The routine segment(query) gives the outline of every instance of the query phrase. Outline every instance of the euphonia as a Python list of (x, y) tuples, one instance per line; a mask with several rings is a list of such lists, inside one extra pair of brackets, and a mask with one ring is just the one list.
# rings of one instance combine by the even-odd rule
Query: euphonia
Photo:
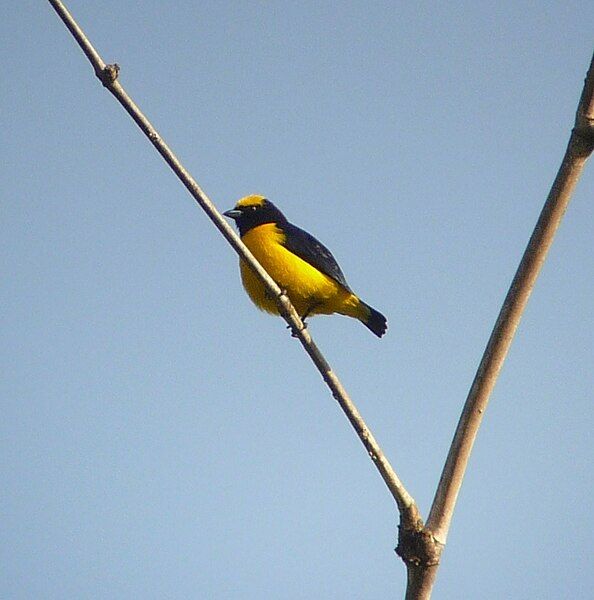
[[(387, 320), (382, 314), (365, 303), (351, 290), (338, 264), (329, 250), (309, 233), (292, 224), (272, 202), (260, 195), (251, 195), (240, 199), (232, 210), (228, 210), (224, 215), (234, 220), (238, 228), (241, 239), (279, 287), (285, 291), (302, 320), (312, 315), (337, 313), (358, 319), (376, 335), (380, 338), (387, 330)], [(244, 288), (256, 306), (270, 313), (279, 314), (278, 306), (261, 282), (244, 261), (240, 259), (240, 271)]]

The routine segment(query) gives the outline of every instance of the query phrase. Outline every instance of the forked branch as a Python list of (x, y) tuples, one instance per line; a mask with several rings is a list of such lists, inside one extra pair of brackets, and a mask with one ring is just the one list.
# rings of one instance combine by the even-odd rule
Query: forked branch
[(394, 498), (400, 512), (400, 533), (397, 551), (407, 565), (408, 579), (406, 598), (410, 600), (430, 598), (442, 551), (445, 544), (457, 498), (473, 445), (492, 391), (536, 280), (585, 163), (594, 148), (594, 56), (592, 61), (580, 100), (575, 123), (563, 161), (505, 300), (483, 356), (463, 410), (442, 474), (426, 527), (422, 522), (416, 503), (404, 487), (342, 385), (314, 343), (288, 298), (260, 265), (125, 91), (118, 81), (119, 66), (105, 64), (60, 0), (48, 0), (70, 31), (91, 63), (102, 84), (111, 92), (142, 130), (215, 225), (241, 258), (249, 265), (277, 301), (281, 314), (305, 349), (348, 418)]

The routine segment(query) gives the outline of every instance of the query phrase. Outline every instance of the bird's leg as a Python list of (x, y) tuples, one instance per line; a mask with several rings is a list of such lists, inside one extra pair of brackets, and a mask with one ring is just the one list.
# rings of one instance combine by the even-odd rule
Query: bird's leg
[[(307, 324), (306, 320), (318, 306), (319, 306), (323, 303), (320, 301), (318, 301), (308, 307), (307, 309), (300, 317), (303, 324), (303, 329), (307, 329)], [(293, 337), (297, 337), (296, 333), (294, 331), (292, 334)], [(290, 324), (286, 327), (291, 330), (291, 328)]]
[(314, 310), (322, 304), (322, 302), (318, 301), (308, 307), (308, 308), (305, 312), (301, 317), (301, 319), (304, 325), (305, 328), (306, 326), (306, 318), (311, 315)]
[[(281, 295), (283, 295), (290, 299), (290, 298), (286, 289), (285, 288), (281, 288)], [(294, 330), (292, 333), (292, 337), (297, 337), (297, 336)], [(287, 325), (286, 328), (288, 329), (292, 329), (292, 327), (291, 325)]]

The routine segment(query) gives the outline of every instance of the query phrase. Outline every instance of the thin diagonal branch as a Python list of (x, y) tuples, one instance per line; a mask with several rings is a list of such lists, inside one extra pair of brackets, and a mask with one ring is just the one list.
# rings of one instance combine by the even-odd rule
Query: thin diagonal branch
[(149, 139), (207, 215), (237, 253), (251, 268), (276, 300), (282, 315), (312, 360), (352, 425), (395, 500), (401, 515), (401, 521), (406, 524), (415, 524), (420, 521), (418, 509), (413, 499), (400, 480), (341, 383), (315, 344), (288, 298), (254, 257), (196, 182), (183, 166), (146, 117), (132, 100), (118, 81), (119, 65), (106, 65), (62, 2), (58, 0), (48, 0), (72, 34), (92, 65), (98, 78), (120, 103)]
[(594, 149), (594, 59), (593, 55), (576, 113), (575, 124), (563, 160), (504, 302), (474, 379), (454, 436), (429, 515), (426, 526), (412, 533), (426, 559), (422, 562), (407, 562), (408, 574), (406, 600), (428, 600), (431, 596), (441, 553), (446, 541), (458, 495), (476, 436), (491, 394), (535, 283), (587, 159)]
[(454, 508), (475, 439), (491, 394), (536, 281), (587, 159), (593, 148), (592, 91), (594, 84), (594, 60), (593, 56), (576, 115), (576, 125), (571, 135), (563, 160), (504, 302), (474, 379), (450, 449), (426, 525), (440, 543), (445, 544)]

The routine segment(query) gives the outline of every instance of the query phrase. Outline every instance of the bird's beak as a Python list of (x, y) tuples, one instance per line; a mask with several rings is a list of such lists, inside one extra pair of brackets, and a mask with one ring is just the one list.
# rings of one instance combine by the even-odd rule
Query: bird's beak
[(241, 216), (242, 212), (239, 210), (235, 209), (231, 209), (223, 213), (223, 215), (234, 220), (236, 220)]

